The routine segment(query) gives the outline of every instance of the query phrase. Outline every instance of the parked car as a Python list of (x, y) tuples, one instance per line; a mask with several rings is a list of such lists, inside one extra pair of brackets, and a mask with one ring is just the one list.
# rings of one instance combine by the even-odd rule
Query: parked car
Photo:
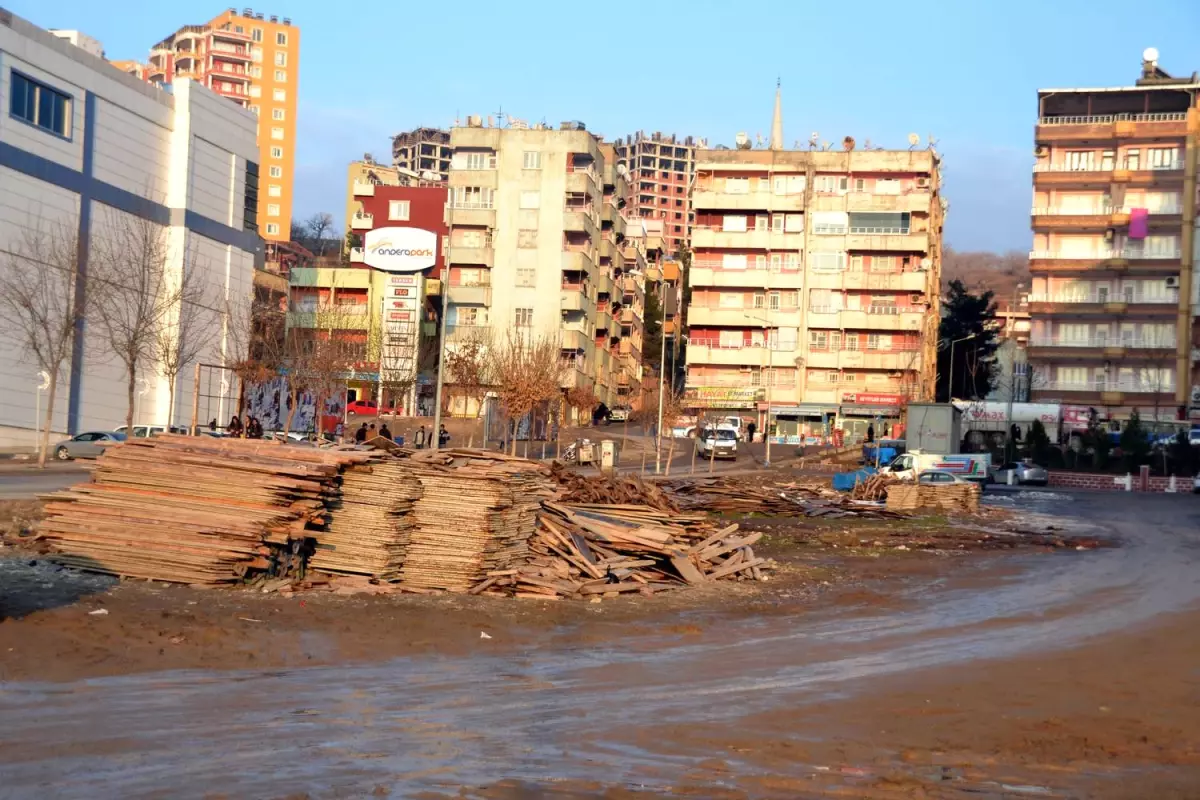
[[(133, 438), (146, 438), (166, 432), (168, 426), (162, 425), (133, 425)], [(128, 436), (128, 426), (122, 425), (113, 430), (116, 432)]]
[(60, 442), (56, 444), (53, 451), (56, 459), (63, 461), (81, 458), (95, 458), (102, 454), (105, 447), (111, 444), (125, 441), (127, 437), (124, 432), (114, 431), (95, 431), (81, 433), (71, 438)]
[(623, 422), (629, 419), (630, 409), (626, 407), (615, 407), (610, 410), (609, 420), (615, 422)]
[(701, 431), (696, 438), (696, 454), (702, 458), (728, 458), (736, 461), (737, 455), (737, 433), (731, 426), (720, 426), (715, 428), (710, 427)]
[(347, 404), (347, 413), (359, 416), (377, 416), (381, 413), (389, 413), (392, 409), (380, 409), (375, 401), (369, 400), (356, 400)]
[(1036, 485), (1046, 485), (1048, 481), (1048, 470), (1031, 462), (1024, 461), (1020, 462), (1008, 462), (991, 468), (989, 473), (994, 482), (1000, 484), (1007, 484), (1009, 480), (1009, 472), (1014, 473), (1013, 483), (1019, 485), (1031, 484)]
[(917, 481), (921, 484), (944, 484), (959, 483), (963, 484), (973, 482), (959, 475), (941, 470), (927, 470), (920, 473)]

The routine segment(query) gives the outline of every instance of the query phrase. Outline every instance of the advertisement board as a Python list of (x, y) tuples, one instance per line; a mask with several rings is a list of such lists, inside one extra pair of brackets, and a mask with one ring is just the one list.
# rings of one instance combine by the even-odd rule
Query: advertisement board
[(369, 266), (382, 271), (396, 273), (417, 272), (434, 266), (436, 260), (438, 237), (433, 231), (409, 227), (385, 227), (368, 231), (364, 238), (364, 262)]

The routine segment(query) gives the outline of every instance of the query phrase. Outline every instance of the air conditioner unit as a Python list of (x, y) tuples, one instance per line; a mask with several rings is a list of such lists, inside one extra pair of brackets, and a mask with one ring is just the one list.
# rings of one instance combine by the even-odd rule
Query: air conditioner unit
[(1180, 280), (1178, 276), (1172, 276), (1165, 278), (1165, 288), (1174, 289), (1178, 289), (1180, 284), (1179, 285), (1179, 280)]
[(930, 179), (927, 177), (917, 177), (916, 180), (916, 186), (919, 188), (928, 188), (930, 185)]
[(1049, 148), (1043, 145), (1035, 147), (1034, 153), (1036, 157), (1044, 157), (1049, 155)]
[(1115, 231), (1111, 228), (1105, 230), (1104, 238), (1106, 242), (1112, 242), (1115, 237)]
[(915, 303), (923, 303), (925, 300), (924, 295), (920, 294), (910, 294), (910, 302)]

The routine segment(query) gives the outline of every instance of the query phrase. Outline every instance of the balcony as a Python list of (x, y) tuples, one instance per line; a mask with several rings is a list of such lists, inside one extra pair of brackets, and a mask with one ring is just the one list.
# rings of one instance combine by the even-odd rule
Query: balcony
[(344, 304), (340, 305), (323, 306), (314, 310), (306, 310), (288, 311), (287, 316), (287, 328), (317, 328), (327, 330), (367, 330), (370, 326), (371, 317), (366, 304)]
[(1060, 357), (1113, 359), (1141, 355), (1146, 358), (1161, 359), (1165, 352), (1172, 352), (1176, 350), (1176, 342), (1158, 337), (1145, 338), (1132, 336), (1124, 337), (1093, 336), (1068, 338), (1051, 335), (1046, 336), (1031, 336), (1028, 346), (1031, 356), (1050, 357), (1056, 355)]
[(352, 190), (353, 196), (358, 197), (365, 196), (370, 197), (375, 195), (375, 183), (371, 181), (354, 180)]
[(457, 226), (488, 228), (496, 228), (496, 216), (493, 200), (459, 200), (447, 204), (446, 219), (447, 223)]
[(1063, 143), (1144, 137), (1182, 137), (1186, 135), (1186, 112), (1170, 113), (1128, 114), (1044, 117), (1039, 119), (1035, 133), (1035, 138), (1038, 143), (1057, 142)]
[(373, 214), (368, 213), (356, 212), (351, 219), (351, 230), (372, 230), (374, 227), (374, 221)]
[(737, 366), (758, 367), (769, 362), (768, 349), (760, 345), (721, 345), (718, 341), (690, 339), (686, 355), (688, 364), (699, 364), (725, 366)]
[(485, 325), (463, 324), (448, 324), (446, 330), (446, 343), (457, 344), (476, 341), (488, 341), (492, 335), (492, 327)]
[[(766, 309), (732, 308), (725, 308), (706, 306), (700, 306), (693, 304), (688, 308), (688, 326), (707, 326), (744, 327), (755, 323), (750, 317), (765, 315)], [(791, 317), (795, 317), (794, 311)]]
[(564, 311), (579, 311), (590, 317), (596, 313), (596, 307), (594, 301), (586, 294), (586, 290), (581, 284), (571, 288), (564, 287), (560, 293), (560, 308)]
[(707, 226), (695, 225), (692, 232), (692, 245), (694, 249), (717, 248), (733, 248), (759, 250), (785, 250), (800, 251), (804, 245), (804, 233), (778, 233), (767, 230), (727, 231)]
[(846, 238), (846, 251), (892, 251), (929, 252), (929, 237), (927, 232), (907, 232), (900, 229), (874, 228), (851, 228)]
[(1053, 315), (1115, 315), (1129, 313), (1132, 305), (1137, 316), (1158, 313), (1175, 314), (1178, 302), (1177, 297), (1166, 295), (1146, 295), (1140, 292), (1124, 293), (1040, 293), (1027, 295), (1031, 313)]
[(593, 168), (580, 168), (568, 167), (566, 178), (566, 191), (594, 195), (601, 195), (601, 187)]
[(1035, 188), (1066, 187), (1107, 187), (1112, 184), (1127, 184), (1134, 186), (1178, 185), (1182, 183), (1184, 163), (1180, 158), (1163, 164), (1139, 166), (1135, 168), (1117, 166), (1113, 163), (1097, 165), (1093, 163), (1071, 164), (1040, 162), (1033, 167)]
[(591, 275), (596, 270), (596, 266), (592, 250), (573, 249), (562, 252), (562, 271), (580, 272)]
[(806, 358), (806, 366), (814, 368), (843, 369), (874, 369), (894, 371), (913, 370), (920, 368), (921, 358), (920, 351), (915, 349), (902, 351), (869, 351), (857, 350), (823, 351), (810, 350)]
[(595, 352), (595, 343), (592, 336), (584, 332), (582, 323), (564, 323), (561, 332), (561, 349), (579, 351), (590, 355)]
[(465, 264), (492, 267), (494, 260), (494, 250), (490, 247), (476, 247), (450, 246), (449, 251), (449, 261), (453, 264)]
[(467, 283), (451, 283), (446, 286), (447, 302), (458, 305), (487, 306), (491, 304), (491, 294), (490, 275)]
[(215, 63), (210, 70), (209, 74), (223, 79), (242, 82), (249, 83), (250, 77), (244, 67), (230, 65), (222, 63)]
[(866, 310), (857, 310), (835, 309), (817, 306), (809, 309), (807, 317), (807, 327), (812, 328), (894, 331), (918, 331), (922, 329), (926, 315), (922, 312), (903, 309), (892, 306), (873, 306)]
[(832, 272), (813, 272), (809, 277), (808, 288), (839, 289), (862, 289), (885, 290), (925, 294), (929, 273), (923, 271), (901, 272), (888, 272), (834, 271)]
[(594, 240), (599, 236), (599, 229), (595, 217), (594, 209), (568, 206), (564, 213), (564, 230), (587, 233)]
[(452, 170), (448, 183), (452, 187), (476, 187), (496, 190), (499, 185), (499, 174), (497, 169), (468, 169), (459, 168)]
[(846, 211), (851, 212), (890, 212), (929, 213), (932, 195), (928, 192), (915, 192), (907, 194), (891, 195), (860, 192), (851, 192), (845, 195), (846, 203)]
[(721, 186), (711, 186), (697, 189), (692, 193), (692, 207), (697, 210), (800, 212), (805, 210), (804, 193), (778, 194), (769, 191), (727, 192)]
[(1174, 386), (1136, 380), (1110, 380), (1100, 379), (1089, 381), (1051, 381), (1034, 385), (1031, 391), (1035, 402), (1054, 400), (1082, 405), (1095, 405), (1152, 404), (1157, 401), (1163, 404), (1165, 413), (1168, 406), (1173, 406)]
[(365, 263), (365, 252), (363, 247), (351, 247), (349, 257), (350, 263)]
[(209, 55), (215, 58), (219, 58), (248, 63), (252, 60), (248, 48), (240, 46), (230, 45), (225, 45), (215, 42), (209, 51)]
[(725, 269), (721, 261), (709, 261), (699, 260), (694, 261), (688, 275), (688, 282), (690, 287), (734, 287), (784, 289), (798, 289), (803, 288), (804, 273), (798, 270), (777, 271), (754, 269)]
[(585, 388), (593, 388), (593, 379), (583, 371), (582, 359), (565, 359), (561, 362), (562, 370), (559, 386), (564, 389)]

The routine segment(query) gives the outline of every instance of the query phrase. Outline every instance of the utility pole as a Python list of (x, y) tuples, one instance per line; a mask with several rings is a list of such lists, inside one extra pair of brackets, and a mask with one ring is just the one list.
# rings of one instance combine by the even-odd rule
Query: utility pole
[[(661, 437), (664, 418), (663, 411), (665, 384), (666, 362), (665, 358), (666, 352), (665, 311), (665, 302), (660, 302), (660, 312), (664, 318), (660, 322), (661, 349), (660, 353), (658, 410), (655, 443), (656, 452), (655, 467), (655, 474), (661, 474)], [(661, 300), (665, 301), (665, 297)]]
[[(450, 262), (449, 250), (452, 246), (453, 226), (453, 215), (455, 199), (455, 188), (450, 186), (448, 193), (447, 222), (448, 226), (447, 245), (443, 254), (444, 271), (441, 288), (442, 306), (439, 323), (437, 371), (435, 394), (435, 411), (433, 427), (431, 434), (432, 443), (426, 445), (435, 450), (440, 449), (440, 434), (442, 423), (442, 401), (444, 385), (445, 359), (447, 320), (449, 310)], [(485, 430), (482, 448), (487, 450), (487, 434)]]
[(1024, 287), (1024, 283), (1019, 283), (1014, 287), (1013, 301), (1008, 310), (1006, 337), (1009, 345), (1009, 365), (1010, 381), (1009, 394), (1006, 413), (1006, 438), (1005, 461), (1015, 460), (1015, 448), (1013, 447), (1012, 426), (1013, 407), (1017, 384), (1017, 377), (1015, 371), (1015, 352), (1016, 346), (1014, 334), (1015, 324), (1012, 315), (1016, 307), (1019, 292)]

